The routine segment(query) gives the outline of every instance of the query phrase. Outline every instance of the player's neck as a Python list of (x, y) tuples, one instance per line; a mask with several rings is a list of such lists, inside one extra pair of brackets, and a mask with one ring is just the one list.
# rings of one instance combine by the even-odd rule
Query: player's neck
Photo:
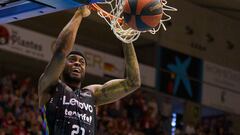
[(72, 88), (72, 90), (80, 89), (81, 87), (81, 83), (77, 84), (73, 83), (67, 83), (68, 86)]
[(77, 89), (81, 88), (81, 81), (71, 81), (66, 79), (62, 79), (62, 81), (74, 90)]

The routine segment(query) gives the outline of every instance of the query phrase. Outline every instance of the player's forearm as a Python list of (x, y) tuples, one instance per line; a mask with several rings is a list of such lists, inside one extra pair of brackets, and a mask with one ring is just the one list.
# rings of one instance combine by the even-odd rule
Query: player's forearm
[(120, 99), (128, 95), (138, 89), (141, 85), (140, 73), (139, 66), (137, 58), (134, 47), (132, 43), (126, 44), (127, 43), (123, 43), (123, 48), (125, 63), (126, 67), (125, 68), (126, 75), (125, 79), (119, 79), (113, 80), (108, 83), (109, 85), (107, 88), (105, 84), (103, 88), (102, 90), (104, 96), (105, 95), (102, 99), (102, 103), (110, 103)]
[(108, 82), (101, 86), (95, 87), (91, 89), (95, 89), (94, 92), (96, 99), (96, 105), (102, 105), (106, 104), (111, 103), (124, 97), (128, 95), (133, 92), (139, 88), (141, 84), (139, 67), (137, 59), (134, 48), (132, 44), (123, 44), (123, 48), (125, 60), (126, 68), (126, 78), (124, 79), (115, 79)]
[(136, 53), (135, 52), (134, 47), (132, 43), (127, 44), (123, 43), (123, 50), (125, 59), (126, 67), (126, 79), (128, 83), (126, 83), (130, 86), (128, 87), (140, 87), (141, 83), (140, 75), (139, 66), (137, 59)]
[(50, 62), (45, 69), (39, 80), (38, 88), (38, 92), (40, 97), (39, 103), (41, 104), (39, 105), (44, 105), (49, 99), (49, 94), (51, 90), (49, 87), (56, 84), (58, 81), (59, 77), (61, 74), (64, 68), (66, 57), (70, 51), (71, 51), (74, 44), (76, 33), (77, 35), (77, 31), (82, 19), (82, 16), (80, 10), (78, 10), (69, 22), (64, 28), (61, 33), (60, 33), (56, 42), (56, 48), (54, 52), (54, 54)]
[(68, 53), (72, 50), (75, 40), (77, 33), (79, 27), (83, 17), (82, 18), (81, 11), (79, 10), (77, 10), (72, 18), (69, 22), (63, 29), (59, 35), (56, 42), (56, 48), (54, 53), (60, 53), (64, 55), (64, 56), (68, 55)]

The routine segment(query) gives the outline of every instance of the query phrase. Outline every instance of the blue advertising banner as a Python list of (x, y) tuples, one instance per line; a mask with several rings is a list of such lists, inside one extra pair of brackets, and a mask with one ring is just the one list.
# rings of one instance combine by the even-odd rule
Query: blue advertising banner
[(202, 60), (193, 57), (165, 48), (159, 47), (157, 53), (157, 72), (156, 85), (158, 89), (162, 92), (178, 97), (182, 98), (196, 102), (200, 102), (201, 101), (202, 81), (202, 74), (203, 64)]

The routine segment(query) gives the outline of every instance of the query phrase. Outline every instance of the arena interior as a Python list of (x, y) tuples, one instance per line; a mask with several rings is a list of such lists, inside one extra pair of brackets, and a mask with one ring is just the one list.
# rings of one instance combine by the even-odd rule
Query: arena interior
[[(144, 32), (134, 44), (140, 66), (142, 85), (136, 92), (114, 103), (97, 108), (97, 135), (240, 135), (240, 90), (240, 41), (239, 35), (240, 29), (240, 0), (234, 0), (182, 0), (176, 1), (168, 0), (168, 4), (177, 8), (178, 12), (168, 12), (172, 17), (171, 21), (165, 22), (167, 30), (162, 29), (154, 35)], [(45, 135), (46, 125), (42, 119), (42, 112), (38, 107), (37, 81), (52, 55), (53, 44), (59, 33), (73, 15), (76, 8), (62, 11), (1, 24), (0, 29), (0, 135)], [(95, 83), (102, 84), (110, 79), (123, 78), (125, 69), (121, 42), (115, 36), (108, 25), (93, 11), (91, 15), (84, 20), (78, 32), (75, 45), (86, 57), (88, 65), (86, 78), (82, 86)]]

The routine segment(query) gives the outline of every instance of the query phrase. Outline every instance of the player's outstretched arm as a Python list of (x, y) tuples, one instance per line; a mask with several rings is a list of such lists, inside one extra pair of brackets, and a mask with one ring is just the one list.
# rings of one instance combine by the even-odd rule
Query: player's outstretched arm
[(139, 67), (138, 63), (133, 44), (132, 43), (128, 44), (123, 43), (123, 48), (125, 60), (126, 68), (126, 78), (124, 79), (115, 79), (105, 83), (106, 84), (100, 85), (92, 85), (85, 87), (93, 91), (96, 98), (96, 105), (101, 105), (111, 103), (122, 98), (129, 94), (133, 92), (140, 87), (141, 84)]
[(39, 104), (41, 106), (45, 104), (50, 98), (50, 91), (49, 87), (57, 83), (60, 76), (63, 70), (65, 65), (66, 57), (69, 54), (73, 47), (75, 40), (77, 32), (83, 17), (87, 17), (90, 13), (89, 9), (86, 8), (88, 7), (82, 7), (77, 10), (72, 18), (69, 22), (63, 29), (56, 40), (55, 49), (53, 53), (53, 56), (50, 62), (46, 67), (45, 70), (41, 76), (39, 80), (38, 86)]

